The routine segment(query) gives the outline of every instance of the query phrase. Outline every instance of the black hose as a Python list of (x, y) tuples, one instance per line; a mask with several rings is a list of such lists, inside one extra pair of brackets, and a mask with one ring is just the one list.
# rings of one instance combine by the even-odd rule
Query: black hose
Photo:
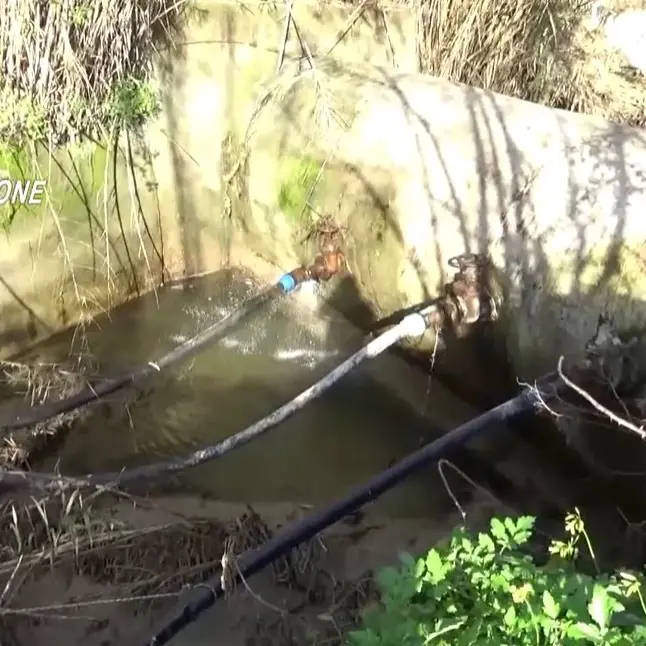
[[(455, 429), (402, 460), (355, 489), (341, 500), (294, 523), (256, 549), (245, 553), (239, 557), (237, 571), (233, 573), (237, 579), (250, 577), (303, 542), (309, 540), (325, 529), (378, 497), (418, 470), (458, 449), (489, 425), (508, 421), (535, 408), (539, 404), (552, 398), (563, 386), (563, 382), (549, 381), (539, 388), (526, 388), (518, 395)], [(179, 632), (215, 603), (223, 594), (220, 578), (215, 578), (207, 583), (194, 588), (195, 599), (183, 605), (165, 625), (147, 642), (147, 646), (164, 646)]]
[(89, 386), (80, 392), (67, 398), (30, 408), (27, 412), (6, 420), (0, 420), (0, 439), (8, 435), (11, 431), (43, 422), (62, 414), (70, 412), (147, 378), (176, 363), (189, 357), (209, 344), (221, 339), (223, 334), (270, 300), (291, 290), (285, 288), (285, 283), (282, 278), (281, 281), (251, 298), (233, 312), (195, 336), (182, 343), (162, 357), (121, 376), (100, 383), (93, 387)]
[(76, 477), (63, 476), (58, 474), (17, 471), (0, 472), (0, 484), (5, 491), (11, 488), (19, 489), (32, 485), (41, 490), (58, 490), (71, 487), (106, 486), (115, 487), (143, 479), (149, 479), (195, 467), (218, 458), (258, 438), (263, 434), (281, 423), (328, 390), (338, 381), (364, 361), (370, 359), (387, 350), (400, 340), (412, 333), (416, 336), (425, 325), (424, 319), (417, 315), (411, 315), (403, 320), (397, 325), (366, 344), (312, 385), (268, 415), (244, 429), (214, 444), (194, 451), (188, 455), (111, 473), (94, 473)]

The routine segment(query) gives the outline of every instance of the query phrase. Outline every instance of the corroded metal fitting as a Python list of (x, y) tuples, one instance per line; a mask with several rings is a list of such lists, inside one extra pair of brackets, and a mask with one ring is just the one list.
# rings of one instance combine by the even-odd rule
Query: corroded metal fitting
[(341, 251), (337, 251), (329, 253), (317, 255), (313, 263), (307, 267), (310, 278), (317, 281), (328, 281), (331, 277), (344, 271), (345, 267), (345, 256)]
[(301, 266), (288, 273), (293, 278), (295, 286), (299, 285), (306, 281), (310, 279), (309, 268), (305, 266)]
[(344, 272), (346, 268), (346, 258), (339, 246), (337, 236), (329, 235), (322, 235), (320, 239), (320, 252), (315, 258), (313, 263), (307, 267), (309, 278), (318, 281), (327, 281), (333, 276)]
[(454, 257), (449, 260), (449, 265), (458, 270), (455, 274), (452, 282), (445, 286), (446, 297), (443, 304), (445, 315), (456, 324), (473, 324), (479, 321), (495, 321), (498, 316), (496, 305), (489, 288), (488, 271), (488, 259), (481, 255), (469, 253)]
[(345, 256), (341, 250), (335, 246), (330, 246), (317, 255), (312, 263), (306, 266), (299, 267), (291, 271), (290, 274), (296, 285), (298, 285), (308, 280), (321, 281), (327, 281), (332, 277), (345, 271), (346, 267), (346, 261)]

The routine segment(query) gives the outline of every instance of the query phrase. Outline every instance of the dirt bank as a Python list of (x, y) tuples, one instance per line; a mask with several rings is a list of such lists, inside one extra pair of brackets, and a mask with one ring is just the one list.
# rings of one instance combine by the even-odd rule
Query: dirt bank
[[(44, 554), (34, 560), (26, 556), (18, 568), (5, 560), (2, 577), (10, 579), (2, 613), (9, 644), (30, 644), (34, 646), (102, 646), (144, 643), (166, 614), (211, 567), (217, 577), (221, 572), (220, 562), (228, 537), (244, 548), (252, 547), (283, 524), (308, 511), (289, 503), (254, 507), (185, 497), (171, 497), (142, 500), (122, 499), (102, 503), (100, 514), (91, 521), (97, 534), (93, 544), (79, 539), (80, 550), (64, 540), (51, 563)], [(348, 519), (282, 560), (237, 588), (214, 610), (208, 612), (173, 642), (176, 646), (210, 644), (232, 646), (258, 644), (342, 643), (343, 636), (358, 618), (362, 608), (378, 599), (372, 574), (385, 565), (396, 561), (399, 552), (422, 553), (462, 522), (458, 509), (446, 519), (391, 520), (368, 512), (360, 518)], [(472, 502), (466, 510), (468, 524), (478, 526), (495, 511), (490, 503)]]

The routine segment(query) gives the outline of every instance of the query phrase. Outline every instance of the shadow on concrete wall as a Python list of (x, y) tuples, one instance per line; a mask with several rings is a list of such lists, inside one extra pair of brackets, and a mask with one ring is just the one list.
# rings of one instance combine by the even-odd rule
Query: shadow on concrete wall
[[(471, 125), (471, 139), (480, 181), (480, 197), (475, 235), (467, 216), (461, 193), (463, 189), (455, 180), (446, 161), (446, 137), (423, 115), (418, 113), (391, 78), (384, 77), (383, 85), (396, 95), (412, 128), (423, 133), (434, 148), (450, 192), (450, 202), (443, 215), (455, 218), (462, 240), (462, 251), (488, 253), (492, 235), (490, 229), (493, 212), (498, 216), (504, 250), (503, 273), (516, 276), (513, 282), (522, 286), (521, 297), (527, 298), (527, 290), (540, 289), (575, 312), (584, 299), (603, 289), (617, 272), (625, 228), (627, 207), (632, 192), (636, 191), (626, 167), (625, 148), (627, 139), (643, 137), (635, 131), (618, 126), (585, 142), (586, 151), (576, 150), (563, 131), (563, 146), (571, 160), (570, 173), (576, 160), (586, 156), (597, 161), (590, 176), (599, 186), (578, 187), (573, 177), (569, 178), (568, 217), (578, 230), (576, 273), (569, 295), (551, 294), (557, 279), (551, 273), (549, 260), (540, 240), (526, 230), (524, 218), (527, 206), (524, 197), (533, 179), (505, 124), (505, 118), (494, 96), (473, 91), (465, 93)], [(515, 376), (505, 356), (501, 358), (498, 345), (492, 352), (496, 331), (483, 327), (468, 339), (455, 338), (447, 334), (445, 339), (446, 349), (436, 359), (434, 369), (455, 392), (482, 407), (487, 407), (499, 401), (502, 395), (515, 387)], [(588, 265), (587, 250), (591, 243), (586, 234), (586, 223), (578, 209), (580, 192), (597, 190), (604, 183), (614, 184), (616, 198), (613, 206), (616, 222), (599, 280), (592, 289), (585, 287), (581, 278)], [(423, 168), (420, 174), (426, 181), (425, 190), (429, 208), (434, 258), (440, 273), (439, 284), (432, 284), (421, 263), (412, 263), (427, 300), (432, 298), (451, 277), (442, 271), (448, 259), (441, 245), (440, 223), (437, 219), (436, 198), (428, 170)], [(351, 173), (362, 182), (385, 226), (404, 248), (402, 233), (389, 208), (362, 169), (354, 168)], [(183, 161), (174, 149), (175, 179), (180, 221), (186, 223), (192, 208)], [(547, 441), (545, 434), (535, 443), (535, 429), (524, 434), (547, 454), (567, 462), (569, 450), (559, 435)], [(372, 308), (365, 303), (346, 304), (338, 306), (366, 330), (375, 322)], [(545, 336), (554, 341), (554, 352), (568, 354), (573, 350), (558, 332), (564, 324), (555, 315), (545, 321)], [(199, 271), (193, 258), (199, 254), (199, 242), (189, 234), (191, 226), (183, 226), (183, 249), (190, 270)], [(645, 304), (626, 300), (624, 307), (618, 296), (613, 305), (617, 310), (645, 311)], [(227, 97), (233, 97), (234, 81), (229, 72), (234, 69), (229, 38), (229, 65), (227, 69)], [(285, 119), (297, 129), (292, 101), (287, 101), (284, 110)], [(539, 354), (533, 363), (546, 369), (552, 369), (551, 358)], [(502, 132), (506, 146), (503, 153), (494, 143), (494, 130)], [(413, 354), (422, 365), (430, 365), (430, 353), (421, 351)], [(173, 101), (167, 98), (169, 115), (177, 104), (178, 88), (173, 88)], [(460, 359), (466, 355), (475, 356), (475, 364), (462, 367)], [(502, 182), (508, 168), (512, 169), (510, 182)], [(544, 285), (536, 286), (536, 274), (544, 277)], [(423, 163), (422, 142), (418, 139), (420, 163)], [(496, 123), (487, 120), (490, 113), (497, 115)], [(181, 75), (181, 68), (172, 72), (175, 78)], [(267, 213), (267, 223), (273, 227), (272, 218)], [(357, 82), (368, 80), (357, 74)], [(612, 177), (602, 170), (612, 169)], [(587, 339), (581, 338), (581, 350)], [(352, 292), (352, 285), (342, 288)], [(582, 334), (587, 325), (581, 323)]]
[[(412, 127), (423, 131), (435, 149), (451, 194), (450, 210), (456, 220), (465, 252), (488, 252), (491, 236), (490, 225), (492, 213), (497, 213), (503, 233), (504, 273), (517, 275), (515, 282), (528, 288), (534, 284), (537, 272), (546, 277), (544, 289), (549, 292), (557, 281), (550, 271), (550, 263), (540, 241), (525, 230), (523, 212), (526, 207), (523, 197), (531, 179), (505, 125), (505, 119), (494, 97), (466, 91), (467, 108), (471, 117), (471, 137), (480, 177), (480, 197), (476, 236), (470, 229), (461, 195), (462, 188), (454, 180), (445, 159), (443, 133), (437, 132), (427, 118), (416, 111), (395, 83), (384, 77), (384, 85), (395, 92)], [(610, 183), (615, 186), (614, 210), (616, 221), (599, 281), (591, 289), (584, 286), (582, 276), (588, 264), (587, 251), (590, 245), (585, 221), (576, 208), (582, 191), (593, 191), (600, 186), (580, 187), (569, 177), (568, 216), (578, 230), (576, 272), (569, 295), (557, 297), (575, 312), (584, 298), (602, 290), (617, 272), (626, 224), (627, 210), (631, 194), (641, 189), (634, 186), (626, 166), (625, 146), (629, 138), (646, 138), (635, 131), (617, 126), (586, 142), (585, 154), (598, 162), (591, 176), (599, 184)], [(515, 377), (504, 357), (492, 356), (492, 330), (482, 327), (466, 340), (445, 335), (446, 350), (436, 358), (433, 369), (435, 376), (462, 398), (481, 408), (492, 406), (516, 387)], [(185, 59), (180, 55), (175, 58), (176, 67), (161, 69), (166, 111), (169, 116), (169, 133), (184, 265), (187, 273), (199, 273), (203, 266), (199, 233), (190, 221), (194, 211), (189, 164), (173, 141), (179, 141), (177, 109), (183, 104), (181, 79), (185, 70)], [(330, 302), (363, 329), (368, 330), (377, 325), (374, 308), (363, 300), (353, 279), (348, 277), (330, 295)], [(525, 441), (533, 443), (542, 454), (561, 468), (576, 469), (570, 450), (562, 436), (546, 431), (544, 424), (526, 425), (518, 431)], [(387, 204), (382, 199), (377, 188), (360, 168), (353, 168), (352, 174), (362, 182), (385, 226), (404, 247), (402, 233)], [(438, 268), (446, 268), (446, 254), (441, 247), (440, 225), (432, 208), (436, 201), (427, 170), (422, 168), (431, 221), (434, 255)], [(607, 451), (640, 454), (646, 467), (646, 453), (641, 442), (614, 432), (607, 445)], [(439, 284), (431, 284), (421, 263), (414, 265), (426, 299), (432, 298), (452, 276), (441, 273)], [(556, 352), (570, 353), (574, 348), (559, 346), (558, 331), (564, 323), (555, 318), (546, 322), (545, 334), (555, 341)], [(645, 311), (646, 304), (617, 296), (613, 305), (617, 310)], [(458, 356), (473, 354), (477, 360), (469, 374), (455, 370)], [(498, 158), (500, 151), (492, 144), (494, 127), (503, 131), (507, 143), (504, 158)], [(230, 60), (227, 69), (227, 97), (234, 95), (232, 39), (228, 38)], [(573, 161), (585, 153), (576, 149), (563, 131), (563, 147)], [(412, 352), (413, 357), (427, 372), (432, 360), (427, 351)], [(503, 166), (513, 170), (511, 185), (503, 184)], [(493, 111), (498, 117), (495, 124), (488, 122), (483, 116)], [(492, 179), (497, 190), (493, 200), (486, 187), (491, 187)], [(261, 396), (262, 387), (247, 384), (250, 390)], [(288, 117), (293, 116), (293, 106), (288, 102), (285, 110)], [(611, 169), (611, 177), (600, 168)], [(425, 157), (419, 149), (420, 164)], [(465, 346), (472, 348), (474, 352), (465, 352)], [(581, 350), (587, 339), (581, 338)], [(492, 390), (491, 381), (499, 384)], [(226, 111), (233, 110), (231, 102)]]
[[(26, 213), (17, 235), (16, 245), (22, 245), (16, 264), (25, 263), (24, 271), (13, 274), (12, 284), (0, 275), (0, 297), (4, 290), (8, 295), (0, 315), (0, 346), (9, 351), (77, 321), (80, 316), (111, 306), (115, 293), (117, 301), (142, 291), (147, 284), (163, 282), (167, 273), (161, 227), (154, 231), (145, 214), (140, 184), (143, 176), (128, 135), (122, 150), (117, 132), (112, 142), (86, 142), (89, 148), (77, 154), (71, 150), (50, 148), (44, 145), (37, 146), (32, 164), (41, 174), (46, 166), (50, 193), (48, 207), (41, 212)], [(65, 258), (60, 266), (49, 262), (50, 256)], [(9, 230), (6, 237), (11, 245), (13, 232)], [(32, 216), (32, 225), (26, 218)]]
[[(0, 278), (0, 286), (10, 294), (13, 303), (5, 306), (2, 313), (3, 321), (3, 328), (0, 334), (0, 348), (16, 346), (31, 343), (37, 336), (45, 334), (49, 335), (53, 333), (52, 329), (29, 305), (1, 275)], [(11, 321), (15, 322), (6, 324)]]
[(167, 120), (167, 135), (173, 174), (174, 188), (172, 192), (176, 200), (177, 217), (184, 274), (188, 276), (201, 273), (203, 266), (202, 251), (199, 236), (199, 228), (195, 219), (195, 206), (192, 191), (192, 174), (189, 166), (191, 162), (186, 159), (186, 153), (180, 149), (179, 143), (182, 139), (179, 129), (180, 118), (178, 113), (182, 108), (185, 99), (184, 80), (187, 76), (185, 50), (180, 47), (174, 54), (173, 58), (165, 57), (160, 66), (160, 75), (162, 86), (162, 100)]
[[(476, 231), (467, 219), (467, 208), (461, 197), (462, 187), (457, 184), (445, 159), (447, 142), (446, 133), (438, 132), (428, 118), (416, 111), (392, 78), (384, 77), (383, 85), (396, 95), (413, 131), (422, 131), (433, 146), (451, 196), (449, 208), (443, 209), (444, 217), (455, 217), (464, 252), (488, 253), (494, 234), (491, 230), (492, 214), (497, 214), (504, 255), (502, 270), (519, 289), (522, 307), (527, 309), (530, 298), (552, 299), (559, 307), (542, 307), (540, 322), (532, 331), (536, 341), (547, 339), (544, 355), (539, 347), (529, 362), (537, 368), (535, 375), (555, 369), (554, 356), (581, 353), (593, 333), (598, 313), (589, 310), (620, 271), (620, 258), (624, 250), (628, 209), (634, 194), (645, 195), (646, 173), (628, 165), (626, 147), (632, 143), (646, 145), (646, 134), (617, 124), (601, 131), (574, 145), (562, 128), (562, 147), (569, 161), (567, 217), (577, 232), (575, 274), (568, 294), (556, 290), (557, 280), (543, 243), (526, 225), (528, 204), (525, 198), (534, 178), (520, 150), (514, 143), (496, 96), (467, 90), (465, 94), (471, 125), (471, 139), (481, 185)], [(593, 471), (563, 435), (552, 430), (544, 420), (526, 423), (517, 433), (560, 471), (588, 478), (587, 492), (578, 491), (579, 500), (611, 502), (620, 499), (627, 508), (646, 493), (641, 482), (646, 474), (646, 448), (641, 439), (600, 423), (586, 430), (588, 442), (595, 446), (596, 458), (601, 465), (605, 456), (625, 457), (634, 475)], [(488, 408), (518, 388), (516, 376), (498, 341), (495, 326), (483, 326), (467, 339), (445, 335), (446, 349), (435, 359), (434, 374), (455, 393), (481, 408)], [(370, 294), (370, 285), (359, 289), (353, 279), (346, 279), (329, 300), (364, 330), (375, 324), (375, 304), (364, 302), (359, 292)], [(591, 225), (581, 203), (610, 185), (614, 198), (611, 208), (614, 224), (607, 241), (591, 240)], [(360, 167), (348, 171), (362, 182), (365, 193), (371, 198), (374, 210), (403, 249), (405, 245), (400, 227), (376, 186)], [(427, 180), (425, 190), (429, 207), (434, 259), (439, 268), (446, 267), (447, 252), (441, 248), (441, 224), (435, 217), (437, 199), (426, 168), (419, 174)], [(611, 302), (597, 301), (602, 309), (610, 307), (622, 324), (633, 316), (637, 325), (646, 318), (646, 302), (617, 294)], [(421, 264), (414, 266), (426, 300), (441, 291), (442, 285), (431, 284)], [(582, 336), (572, 348), (572, 336), (561, 333), (569, 323), (559, 315), (559, 308), (580, 320), (576, 326)], [(581, 186), (572, 169), (585, 162), (590, 166), (588, 186)], [(429, 351), (406, 352), (427, 371), (431, 359)], [(608, 248), (602, 261), (590, 257), (590, 248), (602, 241)], [(584, 272), (600, 266), (601, 270), (595, 285), (583, 282)], [(465, 354), (475, 357), (470, 373), (457, 368)], [(420, 164), (425, 159), (418, 139)], [(358, 83), (370, 80), (357, 74)], [(444, 273), (441, 282), (452, 278)], [(500, 148), (500, 131), (505, 145)]]
[[(585, 334), (587, 318), (588, 326), (595, 323), (595, 314), (580, 309), (584, 300), (599, 294), (620, 271), (619, 260), (624, 248), (628, 204), (635, 192), (644, 195), (646, 173), (627, 166), (626, 147), (631, 141), (646, 144), (646, 134), (623, 126), (615, 125), (586, 140), (584, 151), (574, 146), (563, 131), (563, 148), (571, 161), (569, 167), (571, 173), (576, 163), (584, 159), (593, 160), (589, 185), (581, 187), (570, 174), (567, 215), (578, 232), (576, 251), (576, 272), (569, 294), (553, 296), (576, 315), (578, 309), (582, 320), (579, 329)], [(505, 117), (494, 97), (466, 91), (472, 128), (471, 137), (478, 164), (478, 173), (481, 180), (477, 248), (473, 249), (459, 187), (453, 181), (447, 164), (442, 165), (452, 196), (452, 211), (463, 234), (464, 251), (488, 252), (492, 234), (488, 229), (492, 213), (498, 213), (503, 234), (505, 271), (507, 275), (516, 274), (515, 282), (520, 285), (523, 299), (534, 286), (537, 273), (544, 277), (545, 298), (551, 295), (557, 282), (550, 268), (552, 264), (540, 240), (527, 231), (523, 221), (526, 207), (523, 196), (531, 179), (523, 167), (523, 159), (506, 128)], [(598, 464), (603, 465), (605, 455), (613, 455), (615, 464), (623, 462), (632, 466), (632, 478), (618, 472), (597, 474), (594, 479), (606, 495), (599, 496), (607, 501), (616, 493), (628, 508), (644, 494), (643, 483), (636, 489), (646, 473), (646, 448), (640, 437), (619, 431), (617, 427), (603, 422), (586, 428), (587, 440), (594, 447)], [(616, 223), (609, 239), (605, 241), (608, 248), (597, 283), (588, 288), (581, 278), (591, 262), (589, 249), (598, 240), (589, 240), (587, 215), (581, 212), (581, 199), (599, 190), (604, 186), (612, 186), (614, 198), (612, 209)], [(534, 425), (521, 434), (558, 462), (573, 451), (564, 438), (545, 432), (545, 425)], [(415, 111), (395, 84), (388, 80), (389, 87), (398, 94), (403, 110), (415, 129), (422, 128), (433, 145), (438, 159), (443, 160), (443, 139), (426, 118)], [(594, 330), (589, 328), (590, 336), (581, 338), (579, 347), (572, 348), (559, 332), (565, 323), (554, 314), (549, 321), (542, 312), (541, 323), (546, 323), (545, 336), (553, 343), (552, 352), (566, 355), (581, 352)], [(625, 320), (624, 312), (633, 312), (636, 322), (643, 320), (646, 304), (640, 300), (618, 295), (613, 300), (611, 313)], [(504, 159), (496, 158), (491, 124), (484, 119), (486, 107), (498, 116), (495, 126), (505, 134), (506, 154)], [(488, 380), (492, 366), (490, 357), (483, 361), (479, 375), (483, 381)], [(512, 186), (502, 185), (502, 164), (512, 168)], [(492, 177), (497, 184), (497, 198), (492, 204), (488, 200), (485, 185), (491, 186)], [(426, 185), (427, 197), (431, 210), (434, 203), (433, 186)], [(535, 363), (548, 368), (551, 358), (538, 356)], [(430, 220), (435, 240), (440, 240), (437, 221)], [(437, 264), (442, 267), (442, 252), (436, 247)], [(598, 494), (599, 488), (588, 489)], [(451, 356), (444, 353), (442, 361)], [(420, 149), (420, 161), (425, 158)]]

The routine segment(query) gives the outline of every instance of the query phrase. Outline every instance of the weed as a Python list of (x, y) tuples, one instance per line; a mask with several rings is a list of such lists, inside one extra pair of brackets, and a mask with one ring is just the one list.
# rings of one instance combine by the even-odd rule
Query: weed
[(474, 644), (497, 646), (502, 644), (563, 646), (571, 644), (646, 644), (646, 610), (643, 597), (644, 579), (642, 575), (624, 572), (590, 575), (577, 571), (574, 566), (579, 543), (584, 543), (594, 561), (591, 543), (578, 511), (566, 517), (566, 540), (553, 542), (550, 548), (551, 561), (539, 567), (523, 549), (532, 536), (534, 521), (532, 517), (492, 519), (489, 532), (474, 536), (461, 529), (455, 532), (445, 546), (432, 549), (422, 558), (416, 559), (409, 555), (402, 556), (402, 567), (384, 569), (378, 576), (383, 598), (380, 608), (366, 615), (363, 628), (349, 635), (350, 646), (409, 645), (463, 646)]
[(158, 94), (149, 82), (129, 78), (115, 86), (107, 105), (107, 121), (114, 124), (118, 124), (120, 128), (130, 129), (140, 127), (146, 120), (159, 114), (161, 104)]
[(58, 145), (87, 136), (100, 140), (106, 132), (140, 123), (142, 118), (153, 115), (158, 109), (158, 101), (149, 84), (152, 68), (152, 56), (155, 48), (172, 39), (184, 3), (171, 0), (138, 0), (89, 2), (85, 0), (71, 0), (67, 2), (44, 2), (40, 0), (26, 0), (20, 3), (8, 3), (0, 14), (0, 62), (3, 72), (0, 88), (0, 139), (17, 146), (36, 141)]

